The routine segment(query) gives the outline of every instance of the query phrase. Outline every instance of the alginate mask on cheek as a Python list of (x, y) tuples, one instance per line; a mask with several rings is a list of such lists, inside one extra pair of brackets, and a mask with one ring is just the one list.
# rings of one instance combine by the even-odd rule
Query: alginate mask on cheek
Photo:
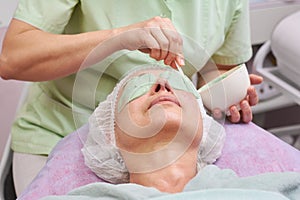
[(124, 107), (127, 104), (133, 100), (147, 93), (151, 88), (154, 83), (155, 83), (156, 79), (155, 75), (149, 73), (147, 74), (142, 74), (138, 76), (134, 77), (127, 82), (123, 88), (123, 91), (121, 96), (119, 100), (118, 107), (118, 111), (120, 112)]
[(178, 90), (190, 92), (197, 98), (200, 98), (200, 94), (197, 91), (195, 87), (191, 81), (185, 76), (183, 76), (176, 71), (167, 71), (160, 74), (160, 77), (166, 80), (168, 80), (169, 85), (173, 88)]
[(147, 93), (155, 83), (156, 83), (157, 79), (161, 78), (167, 80), (169, 85), (174, 89), (190, 92), (197, 98), (201, 98), (191, 81), (185, 76), (180, 75), (178, 72), (172, 71), (164, 71), (157, 76), (153, 74), (150, 73), (144, 74), (134, 77), (127, 82), (124, 87), (123, 90), (122, 94), (119, 100), (118, 107), (118, 111), (120, 112), (125, 106), (127, 104), (137, 98)]

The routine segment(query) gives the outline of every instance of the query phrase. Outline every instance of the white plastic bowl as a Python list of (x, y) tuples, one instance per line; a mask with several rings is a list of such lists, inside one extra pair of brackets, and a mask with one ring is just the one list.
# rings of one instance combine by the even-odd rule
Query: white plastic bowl
[(241, 64), (226, 72), (201, 87), (198, 91), (202, 97), (203, 103), (207, 109), (211, 111), (217, 108), (229, 115), (229, 107), (233, 105), (239, 105), (239, 102), (245, 98), (247, 94), (247, 90), (250, 85), (250, 81), (248, 72), (245, 64)]

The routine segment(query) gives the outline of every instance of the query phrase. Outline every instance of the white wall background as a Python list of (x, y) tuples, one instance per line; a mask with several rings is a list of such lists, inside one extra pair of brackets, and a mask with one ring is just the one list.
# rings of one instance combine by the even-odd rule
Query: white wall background
[(18, 0), (0, 0), (0, 27), (5, 26), (7, 26), (9, 24), (11, 17), (12, 17), (18, 2)]
[(295, 12), (300, 10), (300, 0), (249, 0), (250, 4), (250, 18), (251, 40), (253, 45), (262, 43), (269, 39), (271, 35), (273, 30), (279, 21), (285, 17)]

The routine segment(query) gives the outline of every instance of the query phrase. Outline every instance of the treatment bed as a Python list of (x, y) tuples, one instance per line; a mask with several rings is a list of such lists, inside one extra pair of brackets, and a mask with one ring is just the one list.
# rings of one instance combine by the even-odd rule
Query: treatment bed
[[(268, 172), (274, 172), (295, 171), (300, 172), (300, 151), (279, 139), (273, 135), (252, 123), (246, 124), (233, 124), (225, 123), (225, 128), (227, 136), (222, 155), (215, 164), (223, 169), (228, 168), (234, 170), (238, 175), (243, 177)], [(76, 188), (90, 183), (103, 181), (92, 172), (85, 164), (81, 150), (88, 132), (88, 125), (85, 125), (65, 138), (61, 140), (49, 156), (46, 166), (42, 169), (38, 175), (26, 190), (19, 198), (31, 200), (38, 199), (44, 196), (51, 195), (63, 195)]]

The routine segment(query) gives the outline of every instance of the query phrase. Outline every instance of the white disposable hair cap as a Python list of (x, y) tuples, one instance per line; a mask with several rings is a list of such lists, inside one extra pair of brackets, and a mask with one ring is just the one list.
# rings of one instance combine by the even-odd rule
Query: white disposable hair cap
[[(82, 149), (86, 165), (98, 176), (104, 180), (113, 183), (129, 183), (129, 174), (124, 161), (115, 142), (115, 113), (117, 97), (120, 90), (130, 77), (131, 74), (141, 71), (151, 69), (157, 69), (159, 68), (165, 70), (174, 70), (170, 68), (153, 65), (138, 68), (132, 71), (116, 85), (113, 91), (108, 95), (106, 100), (100, 103), (89, 119), (89, 131), (87, 139)], [(198, 169), (202, 168), (208, 164), (212, 164), (220, 157), (222, 149), (224, 145), (225, 137), (225, 131), (222, 125), (215, 121), (212, 117), (208, 116), (204, 108), (201, 98), (197, 99), (203, 122), (203, 131), (198, 154)]]

